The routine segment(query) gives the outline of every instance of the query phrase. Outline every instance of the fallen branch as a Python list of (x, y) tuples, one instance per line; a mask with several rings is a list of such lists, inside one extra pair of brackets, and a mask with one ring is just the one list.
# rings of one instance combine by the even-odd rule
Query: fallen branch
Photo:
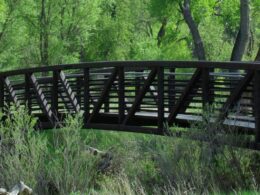
[(5, 189), (4, 188), (0, 188), (0, 195), (31, 195), (32, 193), (32, 189), (26, 185), (21, 181), (19, 183), (12, 188), (10, 192), (9, 192)]

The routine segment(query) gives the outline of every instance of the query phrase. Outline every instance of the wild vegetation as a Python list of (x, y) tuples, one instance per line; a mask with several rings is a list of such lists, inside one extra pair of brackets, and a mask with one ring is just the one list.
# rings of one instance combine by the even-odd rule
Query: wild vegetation
[[(82, 130), (82, 122), (80, 114), (74, 117), (68, 116), (65, 125), (62, 129), (58, 129), (42, 132), (34, 130), (36, 120), (28, 115), (23, 109), (18, 109), (13, 116), (9, 115), (0, 128), (1, 139), (0, 152), (0, 184), (7, 189), (14, 185), (17, 181), (22, 180), (38, 194), (185, 194), (234, 193), (247, 193), (257, 194), (260, 180), (260, 169), (259, 165), (260, 153), (253, 151), (215, 144), (212, 142), (204, 143), (171, 137), (150, 136), (139, 134), (108, 132), (89, 130)], [(103, 155), (95, 155), (88, 150), (88, 145), (104, 151)]]

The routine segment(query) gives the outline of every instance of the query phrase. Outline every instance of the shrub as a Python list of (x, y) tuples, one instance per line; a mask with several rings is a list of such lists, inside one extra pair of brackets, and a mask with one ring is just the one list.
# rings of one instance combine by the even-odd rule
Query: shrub
[(22, 179), (30, 186), (36, 186), (37, 182), (37, 173), (39, 173), (43, 167), (43, 163), (46, 157), (48, 148), (46, 138), (36, 131), (34, 131), (34, 127), (36, 124), (36, 120), (29, 116), (26, 109), (21, 108), (17, 110), (13, 107), (10, 107), (10, 112), (4, 122), (0, 124), (1, 145), (0, 146), (0, 184), (3, 185), (2, 187), (9, 189), (15, 184)]

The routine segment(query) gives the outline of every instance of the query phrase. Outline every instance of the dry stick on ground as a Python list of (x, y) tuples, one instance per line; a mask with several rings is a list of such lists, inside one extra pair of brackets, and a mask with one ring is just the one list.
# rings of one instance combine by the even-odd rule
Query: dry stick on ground
[(21, 181), (19, 183), (12, 188), (10, 192), (7, 192), (7, 190), (3, 188), (0, 188), (0, 195), (31, 195), (33, 191), (32, 190), (31, 188), (26, 185)]

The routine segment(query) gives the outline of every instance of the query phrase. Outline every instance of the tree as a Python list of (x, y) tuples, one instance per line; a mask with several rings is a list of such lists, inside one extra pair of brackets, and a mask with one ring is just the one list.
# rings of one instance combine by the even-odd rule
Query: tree
[(182, 12), (184, 19), (188, 26), (192, 35), (195, 48), (195, 51), (197, 56), (199, 60), (206, 60), (206, 56), (204, 47), (202, 39), (200, 33), (198, 29), (198, 27), (193, 18), (192, 15), (190, 7), (190, 0), (184, 0), (183, 4), (181, 3), (179, 3), (180, 8)]
[(240, 0), (240, 24), (236, 39), (231, 56), (231, 61), (241, 61), (246, 49), (247, 44), (249, 39), (250, 27), (250, 15), (249, 0)]

